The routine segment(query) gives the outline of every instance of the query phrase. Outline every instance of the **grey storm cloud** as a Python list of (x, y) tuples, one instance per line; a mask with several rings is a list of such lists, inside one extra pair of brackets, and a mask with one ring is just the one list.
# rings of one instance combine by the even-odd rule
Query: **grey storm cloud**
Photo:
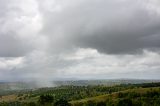
[(22, 39), (18, 39), (13, 35), (17, 35), (13, 32), (9, 32), (5, 34), (0, 33), (0, 38), (1, 36), (0, 41), (0, 57), (15, 57), (24, 56), (29, 50), (30, 52), (32, 47), (28, 47), (30, 46), (26, 44), (27, 43), (21, 40)]
[(96, 78), (102, 76), (105, 78), (121, 78), (125, 77), (134, 78), (139, 76), (141, 78), (159, 78), (160, 62), (160, 0), (0, 0), (0, 80), (40, 80), (44, 81), (53, 80), (57, 78), (72, 77), (78, 78), (82, 76), (85, 78)]
[(70, 49), (71, 47), (94, 48), (101, 52), (106, 53), (114, 54), (133, 53), (140, 51), (144, 49), (159, 49), (160, 45), (160, 20), (159, 22), (160, 15), (153, 10), (149, 10), (147, 5), (148, 1), (142, 0), (141, 2), (137, 0), (131, 1), (133, 0), (122, 0), (118, 1), (114, 0), (110, 1), (102, 0), (83, 1), (76, 3), (77, 1), (69, 3), (66, 7), (56, 11), (43, 11), (44, 19), (44, 28), (43, 33), (48, 34), (52, 41), (51, 45), (60, 46), (55, 50), (62, 49)]
[(21, 39), (20, 38), (17, 33), (19, 31), (19, 27), (18, 29), (17, 25), (19, 23), (14, 20), (18, 17), (19, 17), (18, 11), (19, 13), (20, 9), (15, 7), (12, 7), (12, 4), (15, 2), (8, 0), (0, 0), (0, 57), (15, 57), (24, 56), (27, 52), (31, 50), (31, 49), (26, 41)]
[[(0, 53), (1, 57), (9, 56), (12, 57), (19, 56), (23, 56), (27, 53), (32, 52), (33, 49), (41, 48), (43, 44), (39, 46), (39, 44), (42, 42), (37, 40), (38, 44), (34, 43), (36, 39), (40, 38), (41, 34), (42, 36), (50, 40), (47, 41), (49, 47), (48, 51), (61, 52), (71, 51), (74, 48), (90, 48), (97, 49), (99, 52), (113, 54), (125, 54), (136, 53), (145, 49), (155, 50), (160, 48), (160, 42), (159, 44), (160, 36), (160, 22), (159, 20), (160, 16), (159, 9), (158, 5), (153, 4), (154, 8), (152, 9), (150, 5), (153, 2), (142, 0), (143, 1), (135, 0), (122, 0), (118, 1), (114, 0), (110, 1), (103, 0), (97, 1), (99, 0), (81, 0), (77, 1), (69, 0), (68, 1), (62, 0), (57, 1), (57, 0), (52, 1), (50, 0), (44, 1), (40, 0), (28, 1), (31, 5), (26, 6), (24, 1), (18, 2), (18, 0), (6, 0), (8, 1), (1, 0), (0, 11), (0, 23), (1, 27), (0, 36)], [(37, 27), (32, 25), (33, 21), (37, 14), (42, 18), (42, 22), (36, 22), (35, 24), (39, 23), (42, 24), (42, 28), (36, 32), (30, 30)], [(30, 25), (31, 29), (24, 28), (26, 25)], [(24, 33), (29, 38), (21, 37)], [(25, 22), (20, 22), (21, 18)], [(34, 34), (38, 37), (33, 38)], [(160, 4), (158, 1), (156, 4)], [(21, 33), (18, 33), (20, 29)], [(29, 9), (30, 6), (33, 8)], [(29, 18), (31, 20), (28, 22)]]

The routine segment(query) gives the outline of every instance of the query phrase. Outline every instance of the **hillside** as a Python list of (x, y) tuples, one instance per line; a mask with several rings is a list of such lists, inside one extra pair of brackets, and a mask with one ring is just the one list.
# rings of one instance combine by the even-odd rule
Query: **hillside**
[(123, 84), (112, 86), (98, 85), (78, 86), (68, 85), (56, 87), (49, 87), (45, 88), (33, 89), (19, 90), (6, 93), (5, 95), (1, 94), (0, 99), (0, 106), (71, 106), (121, 106), (160, 106), (160, 83), (144, 83), (140, 84)]
[[(138, 88), (126, 90), (118, 92), (117, 92), (110, 94), (102, 95), (94, 97), (82, 99), (81, 100), (71, 101), (69, 102), (73, 105), (71, 106), (107, 106), (105, 105), (110, 106), (121, 106), (119, 105), (124, 106), (124, 105), (127, 106), (132, 106), (130, 105), (137, 106), (160, 106), (160, 87), (151, 87), (149, 88)], [(123, 102), (121, 105), (120, 102)], [(102, 104), (100, 105), (97, 104)]]

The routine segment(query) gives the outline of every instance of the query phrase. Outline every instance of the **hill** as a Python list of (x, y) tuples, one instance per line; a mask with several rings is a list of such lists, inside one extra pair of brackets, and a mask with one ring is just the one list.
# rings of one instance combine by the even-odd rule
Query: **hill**
[(110, 94), (107, 94), (94, 97), (82, 99), (81, 100), (71, 101), (70, 102), (72, 106), (160, 106), (160, 87), (151, 87), (149, 88), (137, 88), (121, 91)]
[(160, 83), (156, 82), (158, 83), (152, 83), (132, 84), (123, 84), (111, 86), (101, 85), (92, 85), (84, 86), (64, 85), (56, 87), (49, 87), (34, 89), (28, 89), (9, 91), (4, 94), (2, 93), (0, 96), (0, 106), (71, 106), (121, 106), (160, 106)]

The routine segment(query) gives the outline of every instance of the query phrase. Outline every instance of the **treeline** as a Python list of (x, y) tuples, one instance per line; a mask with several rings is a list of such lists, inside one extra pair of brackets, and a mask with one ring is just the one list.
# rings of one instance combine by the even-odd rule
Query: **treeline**
[(136, 84), (121, 84), (119, 85), (123, 87), (127, 86), (130, 87), (128, 86), (133, 87), (140, 87), (144, 88), (153, 87), (160, 87), (160, 82), (154, 83), (153, 81), (152, 83), (148, 83)]

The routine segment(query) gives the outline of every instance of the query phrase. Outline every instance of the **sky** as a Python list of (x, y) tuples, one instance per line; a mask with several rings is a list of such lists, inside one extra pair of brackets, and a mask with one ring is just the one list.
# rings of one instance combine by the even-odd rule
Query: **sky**
[(124, 78), (147, 79), (160, 79), (160, 0), (0, 0), (0, 81), (48, 81), (64, 79), (113, 79)]

